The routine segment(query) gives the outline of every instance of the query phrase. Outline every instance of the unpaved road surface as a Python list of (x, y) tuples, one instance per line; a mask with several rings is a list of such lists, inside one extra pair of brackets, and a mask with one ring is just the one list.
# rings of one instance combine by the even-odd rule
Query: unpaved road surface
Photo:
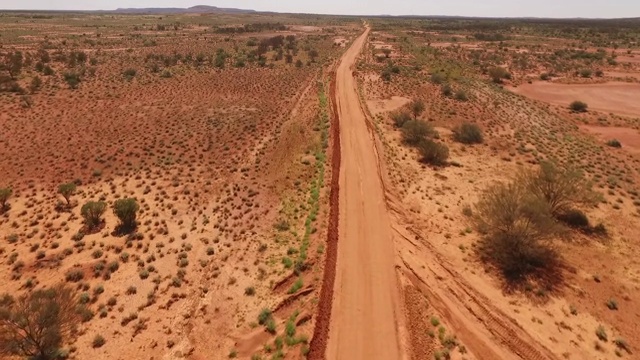
[(402, 358), (396, 318), (403, 316), (399, 308), (400, 300), (394, 258), (394, 249), (389, 215), (386, 207), (383, 188), (373, 136), (367, 127), (366, 118), (361, 108), (355, 80), (352, 73), (357, 58), (369, 33), (368, 28), (352, 45), (343, 56), (336, 75), (336, 99), (340, 124), (342, 160), (340, 170), (339, 239), (336, 275), (327, 354), (327, 359), (379, 359), (392, 360)]
[(558, 358), (540, 343), (541, 339), (533, 337), (459, 272), (428, 240), (428, 229), (414, 228), (411, 214), (407, 212), (385, 176), (386, 166), (380, 153), (382, 148), (362, 107), (353, 73), (356, 60), (370, 32), (368, 27), (345, 53), (337, 70), (334, 93), (335, 108), (338, 116), (340, 137), (339, 211), (337, 253), (328, 339), (325, 359), (379, 359), (390, 360), (416, 358), (413, 347), (421, 345), (408, 343), (411, 330), (406, 327), (405, 311), (411, 304), (405, 303), (402, 290), (408, 286), (417, 289), (425, 297), (432, 311), (440, 315), (467, 348), (471, 357), (482, 360), (509, 359), (544, 360)]

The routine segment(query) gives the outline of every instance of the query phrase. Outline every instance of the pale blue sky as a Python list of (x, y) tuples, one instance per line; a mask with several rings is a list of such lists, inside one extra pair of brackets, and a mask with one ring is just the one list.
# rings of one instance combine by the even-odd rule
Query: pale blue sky
[(640, 17), (640, 0), (471, 0), (322, 0), (318, 1), (298, 0), (168, 0), (0, 0), (0, 9), (44, 9), (67, 10), (110, 10), (120, 7), (187, 7), (195, 5), (209, 5), (221, 7), (231, 7), (264, 11), (295, 12), (330, 14), (376, 15), (382, 14), (397, 15), (449, 15), (472, 16), (518, 17), (522, 16), (545, 17)]

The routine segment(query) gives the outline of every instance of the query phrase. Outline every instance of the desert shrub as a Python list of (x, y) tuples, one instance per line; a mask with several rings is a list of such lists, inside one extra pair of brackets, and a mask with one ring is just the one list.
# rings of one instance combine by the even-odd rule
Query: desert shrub
[(106, 209), (107, 205), (105, 202), (97, 201), (91, 201), (83, 205), (81, 209), (81, 214), (84, 219), (85, 224), (89, 230), (96, 229), (102, 221), (102, 216)]
[(165, 78), (170, 78), (172, 77), (172, 73), (167, 69), (165, 69), (160, 75), (160, 77)]
[(120, 199), (115, 202), (113, 206), (113, 210), (114, 214), (118, 217), (121, 223), (120, 226), (122, 231), (128, 232), (132, 231), (137, 225), (136, 219), (139, 206), (136, 200), (132, 198), (126, 198), (124, 199)]
[(581, 101), (575, 101), (570, 104), (570, 109), (575, 112), (586, 112), (588, 109), (588, 104), (585, 103)]
[(452, 96), (453, 92), (453, 90), (450, 84), (444, 84), (441, 89), (442, 93), (444, 96), (448, 97)]
[(412, 113), (414, 117), (414, 119), (417, 119), (425, 110), (425, 103), (421, 100), (417, 99), (412, 102), (409, 106)]
[(263, 308), (258, 317), (258, 321), (260, 325), (262, 325), (266, 324), (267, 321), (272, 318), (272, 313), (270, 309), (266, 308)]
[(475, 224), (478, 230), (483, 236), (479, 244), (478, 251), (482, 259), (490, 263), (500, 270), (508, 281), (517, 281), (546, 270), (551, 270), (557, 266), (559, 262), (557, 253), (550, 243), (551, 238), (557, 234), (559, 228), (550, 213), (548, 204), (530, 192), (525, 184), (518, 180), (511, 183), (494, 185), (486, 190), (477, 204), (474, 213)]
[(123, 71), (123, 75), (127, 80), (131, 80), (132, 79), (136, 76), (137, 72), (135, 69), (131, 68), (130, 68)]
[(68, 206), (69, 204), (70, 206), (70, 198), (75, 192), (77, 187), (75, 183), (65, 183), (67, 184), (63, 184), (59, 185), (58, 189), (58, 193), (62, 195), (66, 201)]
[(455, 99), (459, 101), (467, 101), (468, 99), (468, 95), (462, 90), (460, 90), (455, 93)]
[(549, 74), (547, 73), (543, 73), (540, 75), (540, 79), (544, 81), (548, 81), (551, 78)]
[(465, 122), (454, 129), (453, 133), (454, 135), (454, 139), (459, 142), (465, 144), (479, 144), (483, 142), (483, 136), (482, 131), (478, 125), (470, 123)]
[(575, 209), (570, 209), (557, 215), (557, 219), (572, 228), (581, 229), (586, 230), (590, 228), (590, 224), (589, 220), (587, 216), (583, 211)]
[(33, 77), (30, 83), (29, 87), (32, 93), (36, 91), (41, 88), (42, 84), (42, 81), (39, 76), (34, 76), (36, 77)]
[(611, 139), (613, 140), (609, 140), (606, 144), (611, 147), (617, 148), (621, 148), (622, 146), (622, 145), (619, 140), (615, 139)]
[(520, 180), (526, 187), (529, 192), (547, 204), (550, 214), (556, 217), (561, 214), (568, 212), (580, 206), (592, 206), (598, 203), (600, 199), (600, 195), (592, 190), (591, 183), (586, 180), (582, 171), (570, 166), (560, 167), (551, 162), (542, 162), (538, 171), (526, 172), (520, 175)]
[(9, 52), (5, 54), (1, 60), (0, 65), (0, 69), (8, 72), (10, 77), (12, 80), (16, 79), (21, 72), (24, 64), (22, 52), (18, 51), (13, 52)]
[(601, 70), (596, 70), (595, 72), (595, 76), (598, 77), (602, 77), (604, 76), (604, 72)]
[(390, 82), (392, 79), (392, 72), (388, 69), (385, 68), (381, 73), (381, 79), (385, 82)]
[(422, 140), (435, 135), (435, 131), (431, 125), (424, 121), (418, 120), (410, 120), (405, 123), (402, 128), (402, 134), (403, 140), (406, 144), (414, 146), (418, 145)]
[(99, 348), (103, 346), (106, 342), (106, 341), (103, 336), (99, 335), (96, 335), (93, 340), (92, 343), (92, 347), (95, 348)]
[(75, 329), (80, 320), (77, 310), (77, 300), (73, 290), (61, 285), (48, 289), (38, 290), (16, 299), (8, 295), (0, 296), (0, 354), (22, 356), (34, 359), (47, 360), (56, 358), (63, 343), (68, 342), (75, 334)]
[(84, 278), (84, 274), (82, 270), (69, 270), (65, 275), (65, 279), (70, 282), (77, 282), (83, 279)]
[(421, 161), (432, 165), (439, 166), (445, 165), (448, 159), (449, 155), (449, 150), (447, 146), (429, 139), (423, 138), (419, 143), (417, 147), (421, 156)]
[(401, 128), (405, 125), (404, 124), (411, 120), (411, 117), (409, 113), (405, 111), (399, 111), (391, 114), (391, 118), (396, 128)]
[(582, 69), (580, 72), (580, 76), (584, 78), (590, 78), (592, 75), (592, 71), (589, 69)]
[(8, 209), (9, 207), (10, 206), (6, 203), (10, 197), (13, 191), (9, 188), (0, 188), (0, 211), (4, 211)]
[(510, 79), (511, 77), (510, 73), (505, 69), (501, 67), (493, 67), (488, 70), (489, 75), (495, 83), (502, 83), (503, 78), (504, 79)]
[[(79, 74), (75, 72), (67, 72), (63, 74), (64, 78), (64, 79), (67, 83), (71, 89), (76, 89), (80, 83), (81, 79)], [(46, 67), (45, 70), (45, 75), (47, 75), (46, 72)]]
[(438, 72), (437, 73), (433, 73), (430, 78), (431, 82), (435, 84), (443, 84), (447, 79), (446, 75), (442, 73)]

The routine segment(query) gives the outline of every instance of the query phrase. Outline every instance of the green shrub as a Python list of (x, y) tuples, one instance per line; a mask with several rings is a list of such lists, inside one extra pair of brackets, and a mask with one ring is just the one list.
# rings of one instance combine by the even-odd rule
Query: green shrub
[(79, 74), (75, 72), (67, 72), (63, 74), (64, 78), (64, 79), (67, 83), (71, 89), (76, 89), (80, 83), (81, 79)]
[(424, 112), (426, 107), (424, 102), (422, 100), (418, 99), (412, 102), (409, 106), (410, 109), (415, 119), (417, 120), (420, 115)]
[(611, 147), (617, 148), (621, 148), (622, 146), (622, 145), (619, 140), (615, 139), (611, 139), (613, 140), (609, 140), (606, 144)]
[(453, 92), (453, 90), (450, 84), (444, 84), (441, 89), (442, 93), (445, 97), (449, 97), (452, 96)]
[(488, 70), (489, 75), (495, 83), (502, 83), (503, 78), (504, 79), (510, 79), (511, 77), (510, 73), (505, 69), (501, 67), (493, 67)]
[(570, 104), (570, 109), (575, 112), (587, 112), (588, 110), (588, 104), (585, 103), (581, 101), (575, 101)]
[(0, 210), (4, 211), (8, 209), (9, 207), (10, 206), (6, 203), (12, 194), (12, 190), (9, 188), (0, 188)]
[(67, 184), (63, 184), (59, 185), (58, 189), (58, 193), (62, 195), (67, 203), (67, 205), (70, 205), (70, 198), (75, 192), (77, 187), (75, 183), (65, 183)]
[(455, 140), (461, 143), (468, 144), (479, 144), (483, 142), (483, 136), (482, 131), (478, 125), (466, 122), (455, 128), (453, 132)]
[(568, 226), (572, 228), (581, 229), (585, 230), (590, 228), (590, 224), (589, 220), (587, 216), (583, 211), (575, 209), (570, 209), (558, 214), (557, 219), (568, 225)]
[(447, 146), (443, 144), (434, 141), (430, 139), (422, 139), (419, 143), (417, 147), (421, 156), (421, 161), (429, 164), (437, 166), (441, 166), (446, 164), (449, 156), (449, 150)]
[(132, 79), (136, 76), (137, 72), (135, 69), (131, 68), (130, 68), (123, 71), (123, 75), (127, 80), (131, 80)]
[(113, 206), (113, 210), (114, 214), (118, 217), (121, 223), (120, 226), (120, 230), (124, 232), (129, 232), (135, 229), (137, 225), (136, 219), (139, 206), (136, 200), (132, 198), (127, 198), (123, 199), (120, 199), (115, 202)]
[(468, 101), (468, 96), (465, 91), (460, 90), (458, 91), (457, 91), (455, 95), (455, 99), (459, 101)]
[(400, 112), (395, 112), (391, 114), (391, 118), (396, 128), (401, 128), (403, 127), (405, 123), (412, 120), (410, 115), (408, 112), (404, 111), (398, 111)]
[(588, 69), (582, 69), (580, 72), (580, 76), (584, 78), (590, 78), (592, 75), (592, 70)]
[(483, 260), (492, 264), (498, 268), (509, 282), (522, 280), (533, 275), (540, 275), (546, 271), (558, 269), (560, 258), (550, 242), (553, 237), (558, 234), (559, 229), (550, 213), (548, 204), (531, 193), (521, 181), (515, 181), (511, 183), (495, 185), (487, 189), (482, 195), (480, 201), (476, 204), (475, 221), (478, 230), (483, 236), (479, 244), (478, 251)]
[(101, 224), (102, 220), (102, 216), (106, 209), (107, 205), (105, 202), (97, 201), (91, 201), (83, 205), (81, 209), (81, 214), (88, 229), (92, 230), (96, 228)]
[(421, 141), (429, 137), (434, 137), (435, 131), (431, 125), (424, 121), (418, 120), (412, 120), (405, 123), (402, 128), (402, 134), (403, 140), (406, 144), (414, 146), (418, 145)]
[(103, 346), (106, 342), (106, 340), (100, 335), (96, 335), (93, 340), (92, 343), (92, 347), (95, 348), (99, 348)]
[(443, 84), (447, 79), (446, 75), (442, 73), (438, 72), (437, 73), (433, 73), (430, 78), (432, 83), (437, 84)]
[(83, 279), (84, 278), (84, 274), (82, 270), (77, 269), (75, 270), (69, 270), (65, 275), (65, 279), (70, 282), (77, 282)]

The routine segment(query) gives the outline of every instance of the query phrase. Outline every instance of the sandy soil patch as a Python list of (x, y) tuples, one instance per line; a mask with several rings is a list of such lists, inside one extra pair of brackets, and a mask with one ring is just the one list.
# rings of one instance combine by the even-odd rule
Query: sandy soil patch
[(290, 25), (289, 28), (290, 29), (294, 31), (307, 32), (317, 32), (322, 30), (322, 28), (321, 27), (313, 26)]
[(617, 61), (621, 63), (629, 63), (640, 64), (640, 57), (622, 56), (620, 56), (616, 58)]
[(337, 38), (335, 39), (334, 40), (334, 45), (344, 47), (346, 46), (347, 40), (343, 38)]
[(636, 153), (640, 153), (640, 131), (631, 128), (617, 127), (582, 126), (580, 128), (599, 137), (605, 142), (616, 138), (622, 144), (622, 148), (630, 152)]
[(572, 101), (579, 100), (585, 102), (589, 105), (589, 109), (600, 111), (632, 116), (640, 116), (640, 102), (636, 101), (640, 98), (640, 84), (613, 82), (598, 84), (563, 84), (539, 82), (535, 82), (532, 84), (525, 84), (516, 88), (510, 88), (511, 91), (534, 99), (562, 106), (568, 106)]
[(367, 101), (367, 105), (370, 110), (374, 116), (380, 113), (396, 110), (409, 103), (411, 100), (407, 98), (398, 96), (394, 96), (389, 99), (383, 99), (371, 100)]

